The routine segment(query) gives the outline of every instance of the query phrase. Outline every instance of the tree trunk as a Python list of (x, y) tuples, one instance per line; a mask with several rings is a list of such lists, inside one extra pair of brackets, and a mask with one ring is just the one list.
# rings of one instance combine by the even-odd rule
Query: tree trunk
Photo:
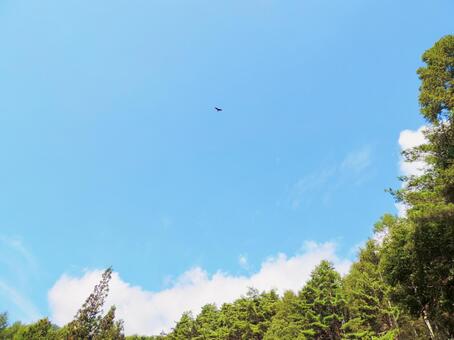
[(399, 325), (395, 316), (393, 312), (393, 310), (391, 302), (386, 298), (387, 303), (390, 309), (391, 318), (388, 316), (389, 321), (392, 327), (398, 328), (399, 326)]
[(427, 316), (427, 313), (425, 309), (423, 309), (423, 318), (426, 325), (429, 331), (431, 340), (432, 339), (435, 339), (435, 336), (431, 325), (429, 320)]

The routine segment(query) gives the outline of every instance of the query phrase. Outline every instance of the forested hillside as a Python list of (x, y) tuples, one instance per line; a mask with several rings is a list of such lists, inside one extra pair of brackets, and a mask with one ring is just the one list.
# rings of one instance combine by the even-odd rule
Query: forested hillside
[[(372, 236), (360, 250), (357, 259), (346, 276), (342, 278), (330, 262), (323, 261), (313, 270), (311, 277), (298, 292), (287, 291), (281, 297), (275, 291), (261, 292), (253, 289), (235, 301), (218, 306), (211, 304), (204, 306), (199, 314), (184, 313), (169, 333), (152, 337), (130, 336), (125, 339), (263, 339), (267, 340), (322, 339), (454, 339), (454, 35), (442, 38), (421, 56), (425, 66), (417, 70), (421, 82), (419, 100), (422, 114), (427, 123), (425, 131), (427, 143), (404, 152), (403, 156), (410, 162), (424, 161), (425, 165), (421, 175), (402, 178), (403, 188), (389, 191), (406, 209), (405, 216), (384, 215), (376, 224)], [(116, 321), (114, 306), (105, 315), (102, 311), (112, 270), (108, 268), (99, 284), (71, 322), (62, 328), (55, 327), (47, 318), (27, 326), (17, 322), (9, 325), (6, 312), (0, 316), (0, 339), (124, 339), (122, 321)]]

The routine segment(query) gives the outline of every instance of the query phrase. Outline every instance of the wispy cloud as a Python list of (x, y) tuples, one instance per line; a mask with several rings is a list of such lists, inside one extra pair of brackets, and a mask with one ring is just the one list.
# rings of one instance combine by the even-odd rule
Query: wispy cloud
[(291, 207), (294, 209), (298, 208), (304, 202), (309, 202), (312, 198), (312, 194), (317, 191), (325, 185), (336, 173), (336, 168), (332, 167), (333, 168), (328, 168), (316, 173), (310, 174), (301, 178), (294, 184), (290, 194), (291, 198)]
[(350, 171), (359, 174), (365, 171), (371, 164), (371, 150), (369, 146), (362, 147), (362, 149), (349, 153), (342, 162), (340, 167), (342, 171)]
[(23, 321), (28, 322), (36, 321), (40, 316), (38, 309), (34, 306), (32, 302), (23, 295), (16, 289), (12, 287), (12, 286), (1, 280), (0, 281), (0, 295), (4, 295), (5, 301), (10, 301), (20, 312), (24, 317)]
[(348, 153), (340, 162), (304, 176), (297, 180), (292, 186), (290, 192), (290, 205), (293, 209), (297, 209), (304, 203), (310, 203), (314, 198), (318, 198), (322, 202), (328, 202), (332, 194), (333, 190), (343, 183), (348, 182), (352, 182), (356, 185), (360, 185), (370, 177), (369, 171), (372, 163), (372, 154), (370, 146), (365, 146), (360, 149)]
[[(298, 291), (309, 278), (311, 272), (320, 261), (325, 259), (333, 262), (337, 270), (344, 274), (348, 271), (351, 261), (336, 256), (336, 247), (334, 243), (324, 243), (306, 242), (301, 252), (291, 256), (281, 253), (269, 258), (262, 263), (259, 271), (247, 276), (236, 276), (219, 271), (210, 276), (204, 269), (198, 267), (192, 268), (184, 273), (175, 280), (170, 288), (154, 292), (130, 284), (122, 280), (118, 273), (114, 273), (107, 305), (116, 304), (119, 318), (125, 320), (125, 333), (157, 334), (164, 330), (169, 330), (179, 318), (182, 312), (187, 311), (198, 313), (204, 304), (213, 303), (220, 305), (225, 302), (230, 302), (247, 292), (248, 287), (254, 287), (260, 290), (276, 289), (281, 293), (286, 290)], [(64, 275), (56, 282), (49, 292), (48, 296), (53, 322), (62, 325), (71, 320), (77, 310), (99, 280), (102, 272), (98, 270), (92, 270), (79, 277)]]
[(21, 318), (23, 321), (30, 322), (38, 319), (40, 314), (38, 310), (26, 296), (31, 281), (39, 273), (38, 264), (34, 255), (29, 251), (20, 238), (0, 235), (0, 260), (5, 266), (1, 267), (0, 274), (4, 277), (0, 281), (0, 295), (4, 297), (4, 308), (8, 308), (11, 314)]
[(0, 235), (0, 243), (10, 248), (11, 252), (9, 252), (10, 255), (15, 257), (19, 256), (25, 263), (30, 269), (37, 270), (37, 262), (35, 258), (31, 252), (25, 247), (22, 241), (18, 238), (7, 237)]

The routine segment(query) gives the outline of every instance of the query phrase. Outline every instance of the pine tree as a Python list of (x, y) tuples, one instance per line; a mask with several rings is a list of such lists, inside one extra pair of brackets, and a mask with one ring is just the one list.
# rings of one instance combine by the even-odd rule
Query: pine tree
[(273, 318), (270, 326), (263, 340), (301, 340), (306, 339), (304, 332), (304, 320), (301, 300), (291, 291), (286, 291), (276, 307), (276, 314)]
[(190, 312), (186, 312), (182, 314), (180, 319), (176, 324), (172, 331), (168, 336), (168, 339), (171, 340), (194, 339), (197, 334), (196, 331), (194, 319)]
[(341, 339), (341, 327), (344, 320), (345, 306), (345, 302), (342, 295), (341, 278), (339, 274), (334, 269), (331, 263), (327, 261), (322, 261), (313, 271), (310, 279), (306, 284), (304, 288), (300, 291), (299, 295), (303, 302), (303, 313), (305, 320), (305, 333), (315, 339)]
[(245, 296), (237, 300), (232, 304), (224, 304), (221, 309), (222, 331), (227, 339), (255, 339), (259, 340), (263, 338), (269, 327), (272, 319), (276, 312), (276, 308), (279, 297), (274, 291), (260, 294), (256, 289), (250, 289)]
[(201, 311), (195, 320), (196, 336), (193, 338), (198, 340), (221, 339), (223, 334), (220, 332), (221, 324), (220, 313), (215, 304), (208, 304), (203, 306)]
[(385, 254), (385, 271), (387, 280), (398, 289), (397, 300), (415, 316), (423, 317), (432, 338), (445, 338), (454, 337), (454, 153), (454, 36), (450, 35), (441, 39), (430, 49), (423, 54), (423, 60), (427, 65), (417, 70), (421, 80), (420, 96), (421, 112), (428, 124), (425, 134), (429, 143), (404, 152), (407, 161), (423, 160), (427, 165), (422, 175), (405, 178), (405, 187), (394, 194), (408, 206), (407, 218), (395, 225), (388, 238)]
[(345, 296), (347, 302), (349, 319), (342, 327), (346, 334), (344, 335), (349, 339), (371, 339), (375, 336), (385, 333), (393, 329), (398, 329), (398, 321), (400, 310), (390, 302), (390, 297), (391, 287), (384, 282), (380, 266), (380, 251), (379, 246), (375, 240), (369, 240), (366, 244), (364, 248), (360, 250), (358, 261), (352, 265), (349, 273), (344, 279), (343, 283)]
[(65, 330), (67, 339), (81, 339), (98, 340), (111, 339), (115, 340), (124, 338), (123, 331), (123, 326), (121, 321), (115, 322), (115, 307), (112, 307), (104, 317), (102, 315), (103, 311), (102, 308), (109, 291), (109, 284), (112, 274), (112, 268), (107, 268), (103, 274), (99, 284), (95, 286), (94, 290), (77, 313), (74, 320), (67, 325)]
[(57, 327), (51, 324), (51, 323), (46, 317), (26, 327), (24, 327), (22, 331), (18, 332), (18, 335), (14, 337), (14, 340), (24, 339), (25, 340), (56, 340), (60, 338), (57, 331)]

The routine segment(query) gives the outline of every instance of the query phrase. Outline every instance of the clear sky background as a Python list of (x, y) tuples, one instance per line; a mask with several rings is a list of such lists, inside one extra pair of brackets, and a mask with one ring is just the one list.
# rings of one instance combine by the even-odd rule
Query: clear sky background
[[(56, 315), (48, 301), (48, 292), (64, 273), (73, 278), (112, 265), (124, 281), (151, 293), (174, 287), (176, 278), (192, 268), (201, 268), (208, 277), (219, 271), (235, 277), (250, 277), (257, 273), (266, 259), (281, 252), (289, 257), (301, 252), (306, 241), (334, 245), (338, 259), (354, 260), (354, 248), (370, 236), (374, 222), (385, 212), (397, 213), (393, 200), (383, 189), (399, 186), (399, 133), (405, 129), (415, 130), (424, 123), (418, 114), (418, 81), (415, 71), (421, 64), (420, 55), (442, 36), (454, 32), (453, 0), (285, 0), (230, 0), (38, 1), (2, 0), (0, 10), (0, 310), (8, 310), (11, 318), (29, 321), (41, 315)], [(224, 111), (215, 113), (213, 106), (223, 107)]]

